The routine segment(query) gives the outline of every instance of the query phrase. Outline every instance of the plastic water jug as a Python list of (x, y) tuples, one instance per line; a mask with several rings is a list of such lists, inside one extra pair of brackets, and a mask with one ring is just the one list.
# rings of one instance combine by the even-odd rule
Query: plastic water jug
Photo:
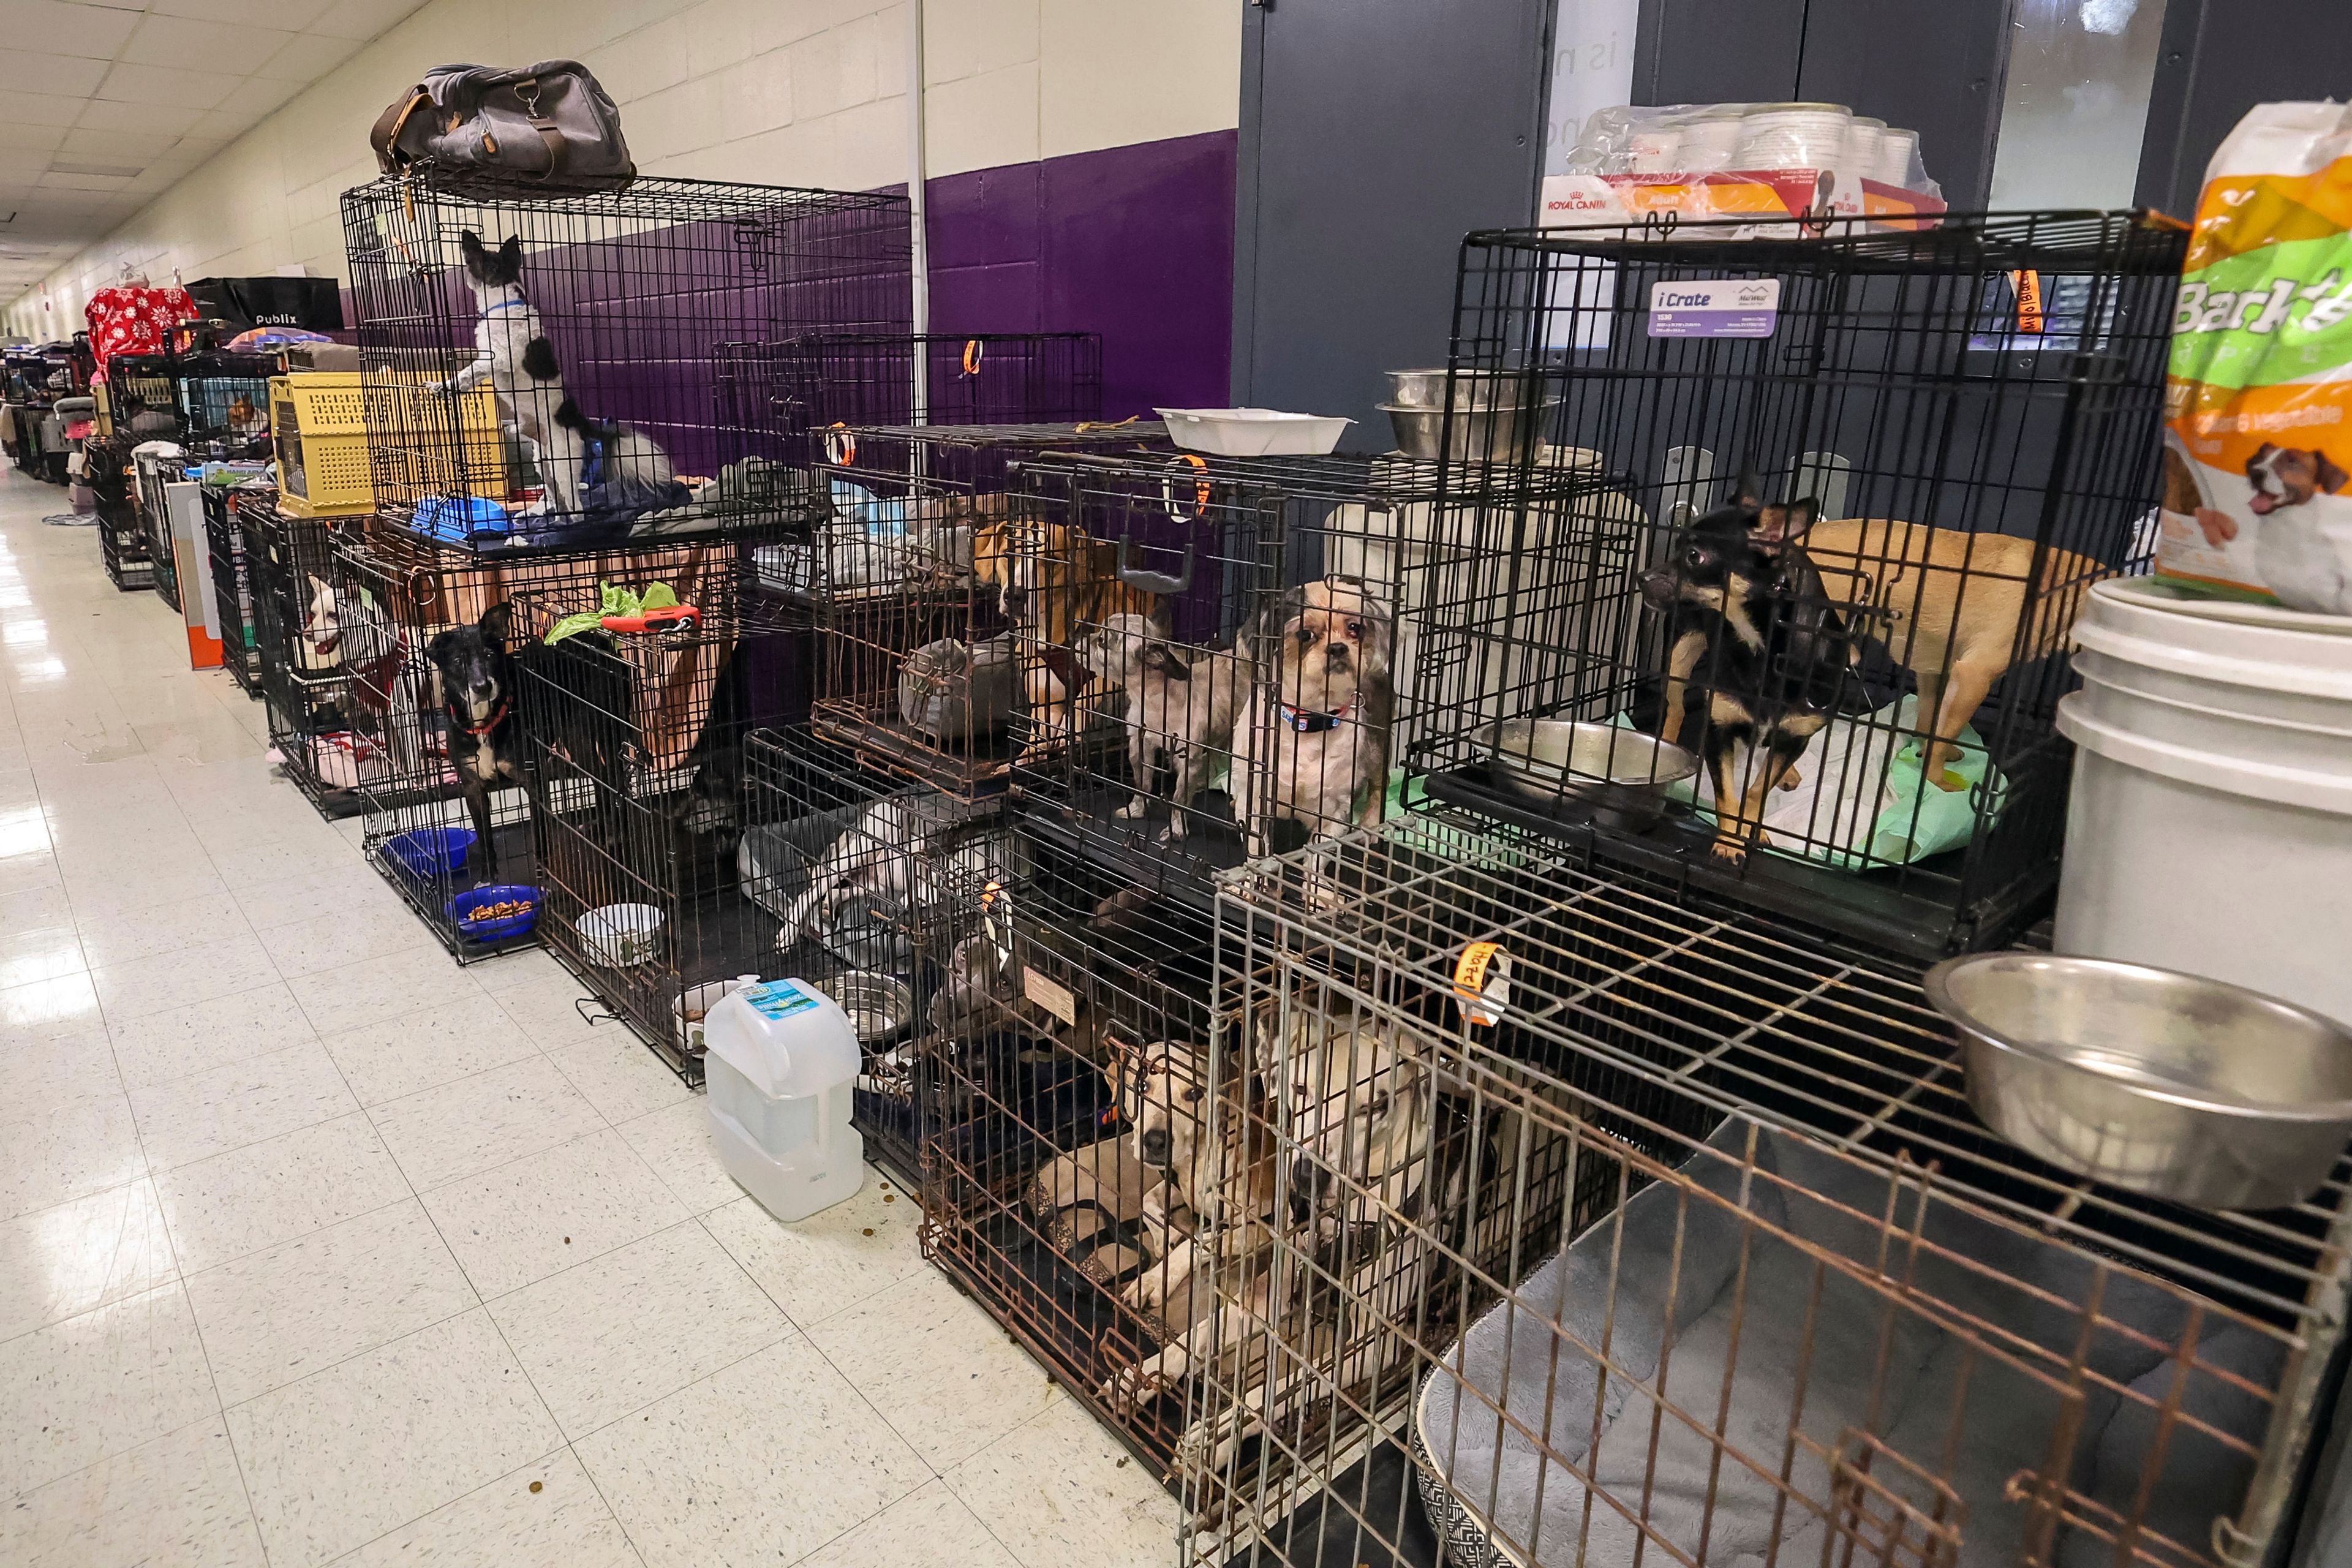
[(846, 1200), (859, 1191), (864, 1173), (862, 1136), (850, 1125), (855, 1085), (862, 1056), (851, 1023), (835, 1002), (803, 981), (786, 979), (757, 984), (731, 992), (709, 1009), (704, 1022), (709, 1114), (722, 1163), (733, 1178), (780, 1220), (797, 1220)]

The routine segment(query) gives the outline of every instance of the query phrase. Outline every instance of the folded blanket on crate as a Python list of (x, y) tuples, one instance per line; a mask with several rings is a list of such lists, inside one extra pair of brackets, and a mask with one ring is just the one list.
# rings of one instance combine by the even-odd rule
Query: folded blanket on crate
[[(1914, 1296), (1937, 1314), (1993, 1323), (2053, 1356), (2038, 1377), (1935, 1326), (1919, 1310), (1896, 1310), (1883, 1386), (1874, 1389), (1887, 1298), (1762, 1228), (1767, 1226), (1874, 1268), (1888, 1179), (1787, 1134), (1763, 1129), (1743, 1222), (1739, 1194), (1748, 1121), (1730, 1120), (1682, 1170), (1721, 1204), (1655, 1182), (1592, 1227), (1473, 1324), (1426, 1378), (1415, 1405), (1414, 1441), (1428, 1463), (1420, 1485), (1440, 1531), (1500, 1562), (1546, 1568), (1614, 1568), (1635, 1562), (1638, 1517), (1685, 1552), (1722, 1568), (1760, 1568), (1777, 1540), (1779, 1563), (1816, 1562), (1828, 1529), (1821, 1515), (1832, 1492), (1819, 1450), (1856, 1452), (1854, 1433), (1871, 1432), (1896, 1455), (1948, 1478), (1963, 1505), (1959, 1568), (2004, 1568), (2019, 1560), (2032, 1512), (2004, 1497), (2009, 1479), (2044, 1465), (2064, 1403), (2063, 1369), (2079, 1328), (2095, 1259), (1936, 1203), (1930, 1207)], [(2193, 1428), (2174, 1429), (2144, 1522), (2195, 1552), (2243, 1498), (2252, 1463)], [(2085, 1387), (2070, 1485), (2105, 1508), (2128, 1515), (2139, 1489), (2157, 1413), (2094, 1383)], [(2126, 1271), (2110, 1276), (2100, 1313), (2165, 1345), (2187, 1331), (2183, 1301)], [(2094, 1334), (2087, 1363), (2099, 1375), (2161, 1402), (2177, 1363), (2107, 1328)], [(2201, 1335), (2198, 1360), (2264, 1387), (2278, 1375), (2280, 1342), (2226, 1321)], [(2252, 1443), (2262, 1438), (2267, 1405), (2200, 1370), (2186, 1390), (2185, 1411)], [(2113, 1546), (2070, 1531), (2059, 1536), (2057, 1568), (2095, 1568), (2112, 1560)], [(1888, 1488), (1918, 1500), (1925, 1484), (1881, 1455), (1871, 1474)], [(1788, 1499), (1777, 1485), (1801, 1375), (1805, 1386)], [(1916, 1185), (1894, 1202), (1897, 1279)], [(1605, 1334), (1617, 1366), (1603, 1387), (1591, 1353)], [(1698, 1425), (1655, 1414), (1661, 1394)], [(1725, 1410), (1721, 1455), (1706, 1434)], [(1595, 1483), (1587, 1525), (1587, 1488), (1570, 1464)]]

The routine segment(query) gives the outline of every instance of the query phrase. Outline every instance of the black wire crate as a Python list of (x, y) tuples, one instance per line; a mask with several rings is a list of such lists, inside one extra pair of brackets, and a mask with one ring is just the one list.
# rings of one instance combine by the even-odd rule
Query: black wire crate
[(268, 380), (278, 372), (273, 357), (206, 349), (183, 353), (113, 355), (109, 362), (106, 385), (109, 420), (114, 433), (130, 437), (134, 444), (160, 440), (181, 446), (185, 456), (234, 459), (268, 456), (270, 447)]
[(262, 694), (259, 651), (254, 619), (251, 582), (245, 552), (246, 542), (237, 506), (240, 496), (267, 496), (274, 501), (275, 489), (257, 482), (242, 487), (206, 486), (202, 493), (208, 565), (220, 627), (223, 668), (240, 689), (257, 700)]
[[(1423, 644), (1408, 761), (1437, 795), (1575, 837), (1594, 853), (1919, 955), (1999, 944), (2036, 920), (2054, 889), (2072, 752), (2055, 727), (2057, 701), (2073, 685), (2068, 633), (2092, 581), (2146, 567), (2155, 538), (2165, 364), (2183, 233), (2138, 213), (1952, 216), (1916, 231), (1835, 222), (1811, 238), (1727, 242), (1706, 228), (1570, 228), (1473, 235), (1464, 246), (1451, 382), (1438, 390), (1447, 491), (1486, 512), (1482, 525), (1440, 545), (1419, 598)], [(1528, 478), (1566, 456), (1615, 476), (1633, 570), (1555, 577), (1549, 564), (1585, 546), (1516, 500)]]
[(479, 553), (379, 526), (337, 550), (334, 601), (356, 730), (370, 750), (361, 782), (364, 852), (461, 963), (533, 942), (540, 897), (524, 772), (530, 759), (520, 687), (526, 670), (562, 657), (541, 640), (552, 623), (528, 636), (517, 602), (525, 597), (555, 616), (578, 614), (594, 638), (658, 636), (659, 631), (610, 632), (634, 615), (646, 626), (738, 624), (754, 538), (595, 551)]
[(1108, 1385), (1118, 1368), (1149, 1352), (1153, 1318), (1131, 1303), (1170, 1225), (1192, 1222), (1165, 1213), (1166, 1188), (1153, 1164), (1166, 1151), (1140, 1147), (1133, 1111), (1206, 1051), (1213, 1007), (1213, 937), (1203, 919), (1032, 833), (1019, 817), (1013, 876), (993, 889), (975, 933), (960, 946), (924, 1055), (940, 1110), (923, 1148), (925, 1252), (1160, 1478), (1172, 1475), (1181, 1412), (1121, 1406)]
[(1165, 451), (1162, 427), (1129, 422), (1113, 426), (1061, 424), (860, 426), (832, 434), (820, 479), (828, 488), (829, 515), (807, 552), (792, 558), (789, 588), (809, 605), (820, 627), (815, 718), (823, 732), (916, 781), (971, 795), (1003, 789), (1022, 706), (1006, 603), (1006, 567), (1025, 533), (1017, 471), (1020, 461), (1052, 450)]
[(250, 595), (254, 655), (270, 743), (283, 773), (329, 818), (349, 817), (362, 809), (362, 782), (383, 765), (350, 688), (335, 583), (337, 540), (357, 532), (350, 522), (298, 517), (280, 509), (276, 491), (242, 491), (235, 501)]
[(144, 550), (150, 563), (150, 584), (159, 598), (174, 613), (182, 610), (177, 552), (174, 547), (170, 488), (188, 481), (187, 467), (176, 446), (166, 446), (132, 451), (133, 499), (144, 541)]
[(805, 333), (778, 342), (723, 344), (719, 351), (718, 386), (722, 422), (772, 430), (784, 460), (796, 467), (854, 466), (856, 426), (1076, 425), (1099, 420), (1101, 406), (1101, 345), (1098, 334), (1086, 332), (936, 334), (832, 331)]
[[(1052, 454), (1022, 464), (1021, 521), (985, 575), (1001, 582), (1024, 710), (1013, 780), (1038, 826), (1129, 878), (1205, 911), (1213, 900), (1211, 874), (1381, 820), (1402, 802), (1404, 780), (1394, 765), (1422, 642), (1414, 609), (1441, 542), (1479, 524), (1481, 509), (1442, 501), (1437, 467), (1405, 456), (1235, 458), (1186, 453), (1146, 458)], [(1563, 549), (1526, 569), (1589, 603), (1605, 574), (1630, 571), (1631, 531), (1610, 527), (1615, 499), (1589, 468), (1560, 464), (1525, 478), (1518, 504), (1555, 521)]]
[(1017, 847), (1003, 797), (975, 799), (920, 785), (868, 765), (804, 729), (755, 731), (746, 742), (744, 823), (737, 859), (740, 898), (756, 909), (772, 934), (759, 969), (806, 981), (839, 1001), (857, 1031), (865, 1065), (855, 1091), (855, 1115), (869, 1157), (887, 1165), (910, 1189), (920, 1185), (922, 1149), (947, 1115), (934, 1038), (970, 1021), (970, 972), (986, 952), (991, 907), (1023, 878)]
[[(691, 564), (637, 557), (593, 576), (517, 588), (509, 599), (520, 741), (539, 892), (538, 937), (668, 1064), (689, 1080), (700, 1079), (699, 1018), (732, 979), (776, 973), (776, 921), (743, 890), (745, 831), (755, 809), (772, 809), (772, 792), (754, 792), (748, 782), (751, 734), (789, 721), (805, 670), (803, 632), (757, 581), (752, 542), (701, 548)], [(607, 615), (615, 588), (657, 602), (656, 583), (693, 607), (691, 618), (673, 620), (650, 605), (640, 618)]]
[(100, 562), (109, 580), (121, 592), (148, 590), (155, 584), (147, 535), (136, 498), (136, 485), (130, 455), (134, 441), (120, 436), (90, 438), (84, 446), (84, 474), (95, 500)]
[[(904, 196), (643, 177), (618, 193), (565, 194), (430, 167), (345, 192), (341, 206), (355, 306), (376, 509), (388, 521), (457, 543), (600, 545), (733, 531), (812, 513), (775, 410), (744, 393), (731, 363), (739, 348), (820, 331), (905, 332), (911, 314), (909, 209)], [(496, 426), (465, 395), (486, 385), (496, 398)]]

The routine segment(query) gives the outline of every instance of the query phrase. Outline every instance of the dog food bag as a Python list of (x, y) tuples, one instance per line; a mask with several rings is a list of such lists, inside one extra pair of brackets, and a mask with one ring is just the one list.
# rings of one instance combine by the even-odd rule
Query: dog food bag
[(2251, 110), (2214, 153), (2200, 201), (2178, 300), (2168, 382), (2165, 490), (2156, 570), (2188, 589), (2276, 602), (2294, 609), (2352, 615), (2352, 105), (2278, 101)]

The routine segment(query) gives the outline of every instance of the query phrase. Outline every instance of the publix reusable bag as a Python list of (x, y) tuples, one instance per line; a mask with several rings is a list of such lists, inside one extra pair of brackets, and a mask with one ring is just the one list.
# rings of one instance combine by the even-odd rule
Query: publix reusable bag
[(2178, 301), (2168, 374), (2165, 500), (2157, 570), (2160, 574), (2210, 592), (2272, 599), (2295, 609), (2352, 615), (2352, 105), (2280, 101), (2251, 110), (2212, 156), (2198, 209)]

